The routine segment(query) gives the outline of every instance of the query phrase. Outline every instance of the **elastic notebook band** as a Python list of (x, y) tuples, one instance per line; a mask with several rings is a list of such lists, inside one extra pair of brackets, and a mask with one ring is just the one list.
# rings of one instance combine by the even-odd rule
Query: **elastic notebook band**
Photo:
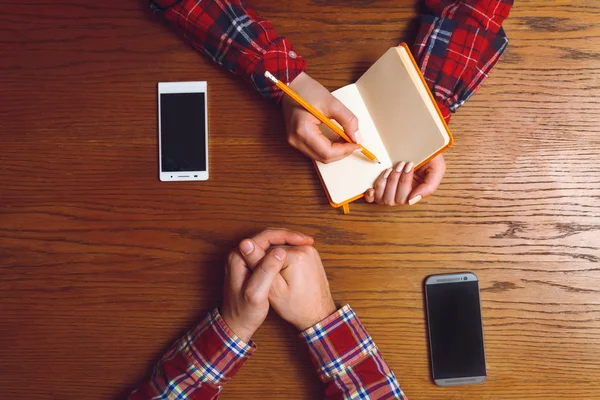
[(350, 210), (349, 203), (346, 203), (342, 205), (343, 214), (349, 214)]

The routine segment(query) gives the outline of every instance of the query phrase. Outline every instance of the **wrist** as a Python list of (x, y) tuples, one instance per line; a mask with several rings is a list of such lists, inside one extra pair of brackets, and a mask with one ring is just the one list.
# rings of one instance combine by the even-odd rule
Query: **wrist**
[[(297, 92), (301, 91), (301, 89), (305, 84), (305, 83), (309, 77), (305, 72), (302, 72), (297, 76), (290, 82), (288, 86), (293, 90)], [(289, 96), (284, 95), (281, 99), (281, 105), (284, 109), (287, 108), (290, 110), (294, 109), (296, 106), (300, 107), (296, 101)]]
[(233, 333), (239, 338), (246, 343), (249, 343), (252, 337), (256, 330), (246, 326), (227, 312), (226, 310), (222, 310), (221, 315), (222, 319)]
[(306, 80), (311, 78), (304, 72), (302, 72), (296, 76), (289, 84), (289, 87), (296, 91), (298, 87), (302, 86)]
[(299, 322), (299, 323), (294, 326), (301, 332), (302, 332), (322, 321), (337, 311), (337, 307), (331, 297), (323, 305), (323, 306), (318, 309), (316, 313), (309, 318)]

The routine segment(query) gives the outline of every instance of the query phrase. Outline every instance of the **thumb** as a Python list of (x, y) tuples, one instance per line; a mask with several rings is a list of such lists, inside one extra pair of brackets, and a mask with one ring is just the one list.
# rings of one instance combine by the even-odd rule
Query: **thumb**
[(434, 193), (437, 187), (429, 183), (421, 183), (416, 187), (412, 190), (408, 197), (408, 204), (413, 205), (420, 201), (420, 200), (429, 196)]
[(426, 197), (434, 193), (435, 189), (430, 185), (426, 183), (421, 183), (413, 189), (409, 195), (409, 199), (420, 195), (422, 197)]
[(265, 255), (265, 256), (249, 278), (245, 293), (247, 300), (253, 303), (259, 303), (268, 300), (268, 296), (272, 283), (278, 275), (282, 268), (286, 259), (286, 251), (281, 248), (277, 248)]
[(422, 198), (428, 197), (435, 192), (441, 183), (445, 172), (445, 165), (441, 159), (441, 165), (438, 164), (434, 167), (426, 167), (425, 174), (423, 182), (416, 186), (411, 192), (408, 197), (409, 202), (410, 206), (414, 204)]
[(329, 117), (335, 119), (342, 127), (344, 131), (354, 142), (359, 144), (363, 141), (358, 130), (358, 119), (347, 107), (342, 104), (339, 100), (335, 99), (329, 106)]

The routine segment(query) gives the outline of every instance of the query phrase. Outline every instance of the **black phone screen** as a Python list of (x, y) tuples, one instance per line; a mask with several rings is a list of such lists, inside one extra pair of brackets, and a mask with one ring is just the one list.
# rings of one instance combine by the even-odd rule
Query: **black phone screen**
[(161, 153), (162, 172), (189, 171), (207, 171), (205, 109), (206, 93), (174, 93), (166, 94), (162, 93), (160, 97)]
[(464, 281), (466, 282), (434, 284), (426, 285), (426, 295), (433, 375), (433, 379), (446, 379), (485, 376), (486, 372), (482, 322), (479, 293), (478, 281)]

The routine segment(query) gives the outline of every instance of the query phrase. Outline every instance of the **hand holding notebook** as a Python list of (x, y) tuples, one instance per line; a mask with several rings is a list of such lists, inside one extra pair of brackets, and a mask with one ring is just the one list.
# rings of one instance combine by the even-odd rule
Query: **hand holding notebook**
[[(357, 82), (332, 92), (358, 118), (361, 135), (364, 139), (361, 147), (364, 158), (356, 152), (345, 158), (331, 163), (314, 162), (332, 207), (344, 206), (344, 212), (348, 212), (348, 204), (366, 194), (367, 200), (389, 205), (415, 203), (423, 196), (430, 194), (437, 187), (445, 170), (445, 164), (440, 153), (452, 144), (453, 139), (443, 118), (407, 46), (402, 44), (397, 47), (389, 49)], [(325, 124), (320, 126), (323, 134), (333, 141), (338, 135), (350, 141), (347, 135), (329, 121), (321, 112), (267, 72), (266, 76), (288, 95)], [(426, 168), (413, 176), (413, 165)], [(415, 194), (410, 196), (414, 177)], [(376, 160), (377, 164), (369, 161)]]
[(375, 182), (372, 189), (368, 189), (365, 193), (365, 201), (369, 203), (375, 202), (379, 204), (392, 206), (406, 204), (413, 205), (417, 203), (422, 199), (434, 193), (442, 180), (446, 169), (445, 162), (441, 153), (416, 170), (412, 162), (407, 163), (403, 162), (396, 164), (395, 168), (382, 172)]

